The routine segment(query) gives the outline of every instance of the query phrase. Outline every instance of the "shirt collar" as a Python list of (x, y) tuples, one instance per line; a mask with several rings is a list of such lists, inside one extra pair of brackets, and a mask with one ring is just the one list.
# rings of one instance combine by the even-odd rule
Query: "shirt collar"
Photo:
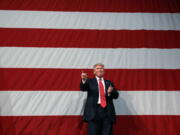
[[(100, 78), (96, 76), (96, 79), (99, 81)], [(104, 81), (104, 79), (105, 78), (101, 77), (102, 81)]]

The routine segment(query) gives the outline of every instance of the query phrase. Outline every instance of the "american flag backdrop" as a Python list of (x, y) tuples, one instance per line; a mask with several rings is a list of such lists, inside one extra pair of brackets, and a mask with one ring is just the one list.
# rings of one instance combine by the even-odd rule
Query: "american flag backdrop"
[(117, 100), (114, 100), (117, 117), (117, 122), (114, 126), (114, 135), (180, 135), (180, 45), (180, 0), (0, 0), (0, 135), (87, 135), (87, 123), (82, 122), (83, 107), (86, 100), (86, 93), (80, 92), (79, 86), (80, 80), (80, 75), (82, 71), (87, 72), (89, 77), (93, 77), (92, 68), (93, 64), (100, 62), (105, 64), (105, 78), (113, 81), (119, 92), (120, 96)]

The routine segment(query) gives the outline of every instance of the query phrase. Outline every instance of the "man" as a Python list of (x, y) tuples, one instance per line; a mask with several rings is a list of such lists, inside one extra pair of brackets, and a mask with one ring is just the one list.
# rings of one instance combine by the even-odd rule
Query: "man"
[(104, 65), (100, 63), (93, 65), (95, 78), (94, 78), (89, 79), (86, 72), (81, 74), (81, 78), (80, 87), (82, 91), (87, 91), (87, 99), (84, 111), (84, 115), (83, 118), (87, 123), (88, 121), (88, 135), (112, 135), (112, 127), (116, 120), (115, 110), (113, 102), (113, 99), (117, 99), (119, 95), (112, 82), (104, 79)]

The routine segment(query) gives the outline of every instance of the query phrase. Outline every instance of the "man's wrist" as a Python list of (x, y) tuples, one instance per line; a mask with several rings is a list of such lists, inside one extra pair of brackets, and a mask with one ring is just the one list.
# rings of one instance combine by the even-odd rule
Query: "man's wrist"
[(87, 79), (82, 79), (82, 83), (84, 84), (85, 83)]

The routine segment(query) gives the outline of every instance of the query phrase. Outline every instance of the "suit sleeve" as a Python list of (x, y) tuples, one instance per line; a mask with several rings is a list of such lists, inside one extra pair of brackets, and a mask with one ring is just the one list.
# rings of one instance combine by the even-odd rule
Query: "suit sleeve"
[(112, 92), (110, 94), (109, 98), (116, 99), (119, 97), (119, 94), (113, 83), (111, 81), (111, 85), (113, 88)]
[(81, 79), (80, 84), (80, 90), (83, 91), (88, 91), (89, 85), (88, 86), (89, 79), (87, 79), (84, 84)]

